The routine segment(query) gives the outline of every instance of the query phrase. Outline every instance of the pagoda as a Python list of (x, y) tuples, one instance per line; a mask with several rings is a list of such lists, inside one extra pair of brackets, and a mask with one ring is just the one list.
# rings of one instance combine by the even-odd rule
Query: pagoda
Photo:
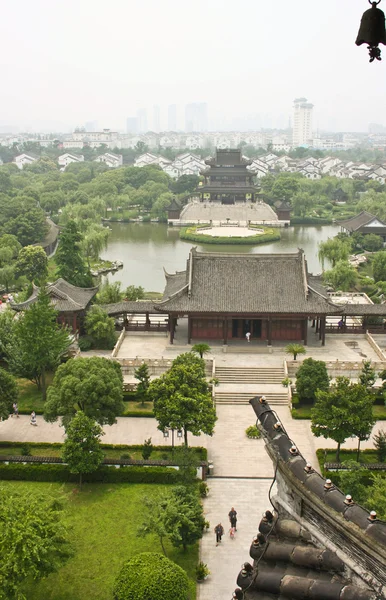
[(242, 157), (240, 149), (226, 149), (224, 150), (216, 149), (216, 157), (205, 160), (205, 164), (209, 167), (200, 173), (204, 178), (204, 183), (197, 189), (201, 202), (213, 202), (228, 205), (239, 203), (255, 202), (258, 191), (253, 182), (254, 174), (246, 168), (253, 162)]

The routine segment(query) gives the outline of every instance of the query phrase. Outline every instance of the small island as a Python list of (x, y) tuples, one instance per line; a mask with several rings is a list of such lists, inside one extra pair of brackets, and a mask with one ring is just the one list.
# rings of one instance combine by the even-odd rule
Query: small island
[(215, 226), (205, 224), (201, 225), (196, 225), (185, 227), (180, 230), (180, 239), (192, 242), (211, 244), (235, 244), (252, 245), (264, 243), (269, 243), (280, 240), (280, 233), (278, 229), (271, 227), (265, 227), (260, 225), (238, 226), (237, 225)]

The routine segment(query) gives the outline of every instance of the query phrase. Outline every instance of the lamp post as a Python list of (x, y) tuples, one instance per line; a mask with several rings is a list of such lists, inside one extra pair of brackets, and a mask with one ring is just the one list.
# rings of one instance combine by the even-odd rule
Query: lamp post
[[(175, 429), (171, 428), (169, 429), (165, 429), (163, 432), (164, 439), (165, 438), (169, 438), (169, 433), (171, 430), (172, 436), (172, 449), (174, 449), (174, 435)], [(178, 438), (182, 438), (183, 434), (183, 431), (179, 429), (177, 431), (177, 436)]]

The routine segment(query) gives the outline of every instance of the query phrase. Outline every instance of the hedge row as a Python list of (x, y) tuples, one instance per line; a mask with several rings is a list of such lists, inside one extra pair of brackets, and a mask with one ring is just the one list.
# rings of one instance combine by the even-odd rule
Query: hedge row
[(200, 243), (212, 244), (247, 245), (251, 245), (274, 242), (273, 241), (281, 240), (280, 233), (273, 233), (258, 235), (253, 235), (246, 237), (239, 237), (213, 236), (197, 233), (199, 232), (189, 232), (189, 228), (184, 228), (180, 230), (180, 239)]
[[(95, 472), (83, 476), (82, 481), (90, 483), (151, 483), (174, 484), (180, 481), (180, 475), (176, 469), (165, 467), (133, 467), (102, 467)], [(0, 464), (0, 480), (12, 480), (46, 482), (75, 483), (79, 482), (79, 475), (70, 473), (67, 466), (59, 464), (27, 464), (14, 463), (10, 464)]]
[(307, 225), (323, 225), (332, 224), (332, 219), (328, 218), (316, 217), (307, 216), (309, 217), (292, 216), (290, 220), (290, 225), (298, 225), (302, 224)]
[[(0, 441), (0, 449), (6, 447), (13, 447), (20, 448), (26, 446), (26, 445), (32, 448), (51, 448), (59, 449), (64, 445), (61, 443), (33, 442), (14, 442)], [(143, 445), (139, 444), (135, 445), (127, 445), (119, 444), (115, 445), (111, 444), (104, 444), (102, 443), (100, 448), (105, 449), (120, 450), (128, 453), (138, 451), (142, 451)], [(203, 447), (193, 447), (199, 459), (203, 461), (207, 461), (207, 449)], [(152, 450), (172, 454), (174, 449), (170, 446), (160, 446), (154, 445)]]
[(124, 417), (137, 417), (154, 418), (154, 412), (150, 412), (142, 410), (133, 411), (127, 410), (123, 412), (121, 416)]

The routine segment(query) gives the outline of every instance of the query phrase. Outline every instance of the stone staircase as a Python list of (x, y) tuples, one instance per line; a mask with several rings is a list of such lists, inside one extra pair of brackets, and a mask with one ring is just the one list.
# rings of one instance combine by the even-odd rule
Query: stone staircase
[(240, 384), (281, 384), (281, 383), (285, 377), (284, 368), (282, 367), (215, 367), (215, 376), (219, 381), (220, 384), (227, 384), (231, 383)]
[(269, 403), (273, 405), (288, 405), (288, 393), (281, 383), (285, 376), (284, 367), (216, 367), (215, 372), (215, 376), (219, 381), (219, 386), (215, 388), (215, 400), (216, 404), (248, 404), (250, 399), (257, 395), (264, 395)]
[(265, 392), (260, 390), (255, 393), (249, 392), (224, 392), (216, 390), (215, 395), (215, 400), (216, 404), (249, 404), (250, 399), (258, 395), (264, 395), (270, 405), (288, 405), (288, 396), (286, 391), (283, 391), (283, 393)]

